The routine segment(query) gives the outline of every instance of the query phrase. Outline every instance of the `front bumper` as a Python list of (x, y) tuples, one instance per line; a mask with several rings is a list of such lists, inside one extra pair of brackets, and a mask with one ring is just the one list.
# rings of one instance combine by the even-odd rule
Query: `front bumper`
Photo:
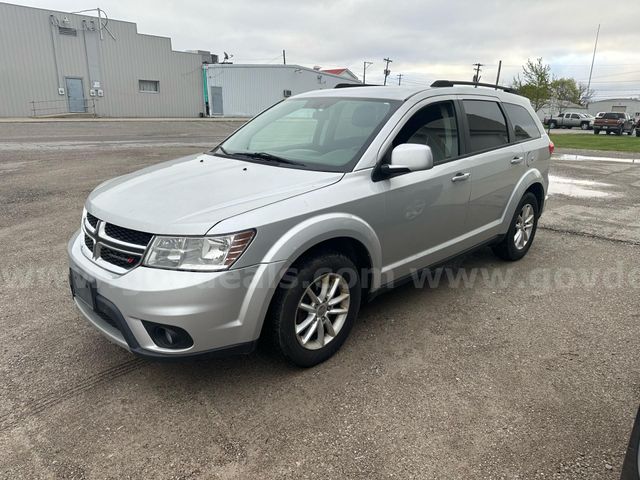
[[(92, 325), (113, 342), (137, 354), (152, 357), (183, 357), (229, 349), (240, 351), (248, 351), (258, 338), (270, 301), (281, 276), (284, 262), (262, 264), (234, 270), (219, 272), (187, 272), (150, 268), (139, 266), (122, 275), (110, 272), (97, 265), (85, 255), (82, 239), (78, 232), (68, 241), (69, 268), (95, 283), (97, 311), (76, 296), (74, 300), (79, 310)], [(193, 338), (193, 346), (180, 349), (164, 348), (155, 344), (142, 321), (183, 328)]]

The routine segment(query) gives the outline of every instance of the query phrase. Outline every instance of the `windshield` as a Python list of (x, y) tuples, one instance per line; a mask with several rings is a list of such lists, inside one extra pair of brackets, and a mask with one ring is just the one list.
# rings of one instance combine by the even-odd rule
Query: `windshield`
[(335, 97), (333, 98), (316, 98), (292, 99), (281, 102), (252, 120), (219, 146), (214, 153), (240, 159), (295, 168), (304, 168), (327, 171), (350, 171), (389, 117), (402, 102), (387, 100)]
[(609, 112), (610, 113), (605, 113), (604, 116), (605, 119), (620, 119), (624, 118), (624, 114), (623, 113), (619, 113)]

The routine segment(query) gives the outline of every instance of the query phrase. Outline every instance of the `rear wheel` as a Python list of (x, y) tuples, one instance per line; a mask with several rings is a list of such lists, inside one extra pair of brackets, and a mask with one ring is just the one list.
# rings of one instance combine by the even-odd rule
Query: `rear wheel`
[(551, 121), (550, 123), (549, 121), (549, 128), (552, 129), (553, 129), (557, 127), (557, 123), (555, 121)]
[(581, 129), (584, 130), (588, 130), (589, 126), (589, 124), (585, 122), (581, 124)]
[(539, 209), (537, 199), (533, 193), (527, 192), (521, 200), (512, 219), (508, 232), (499, 244), (493, 246), (492, 249), (497, 256), (505, 260), (512, 261), (518, 260), (524, 257), (528, 251), (534, 239), (537, 228), (538, 216)]
[(278, 288), (269, 311), (267, 320), (273, 344), (277, 351), (289, 361), (301, 367), (311, 367), (328, 359), (341, 347), (349, 334), (359, 310), (361, 295), (361, 287), (359, 275), (356, 267), (350, 258), (337, 252), (325, 252), (302, 260), (295, 268), (290, 269)]

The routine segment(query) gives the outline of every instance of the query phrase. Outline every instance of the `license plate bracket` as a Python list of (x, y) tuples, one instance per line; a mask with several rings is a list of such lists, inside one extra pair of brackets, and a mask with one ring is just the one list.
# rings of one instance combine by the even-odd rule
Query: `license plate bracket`
[(73, 296), (78, 298), (88, 305), (92, 310), (96, 311), (96, 284), (95, 280), (88, 279), (75, 270), (70, 269), (69, 275), (71, 291)]

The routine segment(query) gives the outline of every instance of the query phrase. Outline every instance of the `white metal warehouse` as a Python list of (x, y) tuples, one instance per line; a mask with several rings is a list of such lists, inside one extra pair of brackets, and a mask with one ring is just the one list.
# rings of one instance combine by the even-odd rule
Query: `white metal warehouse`
[(170, 38), (139, 34), (135, 23), (107, 19), (101, 11), (100, 17), (60, 12), (0, 3), (0, 17), (2, 21), (0, 34), (0, 117), (19, 117), (71, 113), (87, 113), (111, 117), (197, 117), (204, 112), (202, 69), (203, 56), (199, 53), (173, 52)]
[(257, 64), (227, 64), (222, 63), (206, 65), (206, 88), (208, 99), (210, 116), (227, 116), (250, 117), (259, 113), (263, 110), (289, 96), (313, 90), (332, 88), (341, 83), (357, 84), (361, 83), (349, 76), (342, 76), (322, 71), (318, 68), (309, 68), (296, 65), (270, 64), (265, 65)]

